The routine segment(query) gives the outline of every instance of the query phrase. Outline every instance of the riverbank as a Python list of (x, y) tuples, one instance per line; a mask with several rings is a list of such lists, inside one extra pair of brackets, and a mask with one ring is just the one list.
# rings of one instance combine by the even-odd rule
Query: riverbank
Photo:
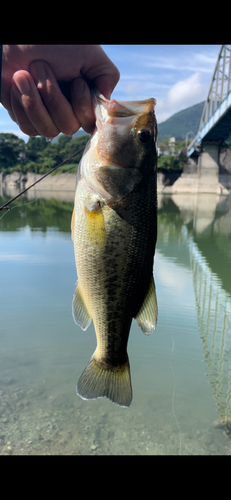
[[(181, 175), (173, 173), (167, 173), (159, 172), (157, 176), (157, 189), (158, 193), (174, 194), (177, 193), (215, 193), (225, 195), (229, 195), (231, 191), (231, 183), (230, 176), (220, 175), (217, 180), (208, 176), (204, 177), (203, 179), (199, 178), (197, 173), (182, 173)], [(47, 191), (63, 191), (74, 192), (76, 185), (76, 174), (68, 173), (55, 174), (57, 175), (48, 175), (42, 182), (37, 184), (33, 190), (46, 192)], [(31, 173), (24, 174), (19, 172), (13, 172), (15, 173), (4, 175), (0, 172), (0, 188), (8, 189), (15, 188), (23, 190), (27, 188), (35, 182), (41, 179), (42, 175)]]
[[(76, 174), (68, 173), (60, 173), (62, 174), (50, 175), (44, 178), (42, 182), (37, 184), (35, 188), (37, 190), (57, 190), (74, 191), (76, 184)], [(8, 174), (4, 176), (0, 173), (0, 187), (5, 188), (16, 188), (25, 189), (43, 177), (41, 174), (29, 173), (25, 174), (18, 172), (13, 172), (12, 174)]]

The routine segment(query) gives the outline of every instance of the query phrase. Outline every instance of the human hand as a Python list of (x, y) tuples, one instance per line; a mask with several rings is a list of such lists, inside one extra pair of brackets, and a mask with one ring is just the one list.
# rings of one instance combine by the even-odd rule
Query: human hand
[[(3, 45), (2, 70), (1, 101), (11, 117), (25, 134), (32, 136), (41, 135), (51, 139), (61, 132), (71, 136), (81, 127), (89, 133), (93, 131), (95, 119), (89, 87), (87, 82), (93, 83), (105, 97), (109, 99), (112, 92), (119, 79), (119, 71), (99, 45)], [(58, 81), (63, 82), (71, 82), (71, 98), (69, 102), (58, 85)]]

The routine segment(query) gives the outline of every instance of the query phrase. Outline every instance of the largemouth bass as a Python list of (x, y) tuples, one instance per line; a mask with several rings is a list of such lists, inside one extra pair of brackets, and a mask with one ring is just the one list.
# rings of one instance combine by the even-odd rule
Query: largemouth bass
[(124, 102), (106, 99), (98, 93), (93, 93), (96, 119), (96, 128), (85, 150), (78, 170), (74, 209), (72, 219), (72, 231), (78, 280), (73, 299), (72, 309), (74, 321), (85, 331), (93, 319), (98, 346), (77, 383), (77, 394), (84, 399), (93, 399), (105, 396), (118, 405), (126, 407), (130, 406), (132, 398), (132, 390), (127, 345), (132, 319), (134, 318), (144, 333), (149, 334), (155, 330), (157, 315), (157, 304), (153, 274), (153, 265), (157, 231), (157, 195), (156, 146), (157, 128), (154, 110), (155, 102), (153, 98), (144, 101)]

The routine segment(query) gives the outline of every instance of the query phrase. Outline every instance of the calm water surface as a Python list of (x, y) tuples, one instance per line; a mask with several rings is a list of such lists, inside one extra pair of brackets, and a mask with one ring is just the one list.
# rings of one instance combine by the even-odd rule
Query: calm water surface
[[(133, 321), (128, 344), (133, 390), (133, 402), (129, 409), (121, 408), (104, 398), (93, 401), (83, 401), (76, 394), (76, 383), (95, 349), (96, 341), (93, 325), (85, 333), (73, 323), (71, 307), (76, 278), (73, 246), (70, 234), (70, 223), (73, 205), (73, 194), (60, 193), (54, 198), (40, 198), (28, 205), (28, 198), (22, 199), (20, 207), (5, 214), (0, 223), (0, 454), (86, 454), (91, 455), (222, 454), (231, 455), (231, 197), (218, 197), (214, 195), (191, 195), (159, 196), (158, 237), (154, 269), (159, 309), (158, 325), (155, 333), (147, 338)], [(9, 197), (10, 193), (3, 193), (0, 203)]]

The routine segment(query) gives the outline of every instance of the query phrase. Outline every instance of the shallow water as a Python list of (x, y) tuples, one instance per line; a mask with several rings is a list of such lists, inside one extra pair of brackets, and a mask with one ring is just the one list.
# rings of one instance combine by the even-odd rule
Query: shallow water
[[(20, 207), (7, 213), (0, 222), (0, 454), (85, 454), (90, 455), (231, 454), (231, 198), (212, 195), (191, 195), (159, 196), (158, 235), (154, 269), (159, 310), (158, 325), (155, 333), (148, 337), (143, 335), (136, 323), (132, 323), (128, 347), (133, 389), (133, 402), (129, 409), (121, 408), (104, 398), (85, 402), (76, 395), (76, 383), (94, 350), (96, 343), (93, 325), (85, 333), (73, 323), (71, 306), (76, 279), (73, 246), (70, 235), (70, 223), (73, 204), (63, 193), (56, 200), (40, 198), (28, 205), (27, 198), (22, 198)], [(1, 204), (8, 198), (2, 197)]]

